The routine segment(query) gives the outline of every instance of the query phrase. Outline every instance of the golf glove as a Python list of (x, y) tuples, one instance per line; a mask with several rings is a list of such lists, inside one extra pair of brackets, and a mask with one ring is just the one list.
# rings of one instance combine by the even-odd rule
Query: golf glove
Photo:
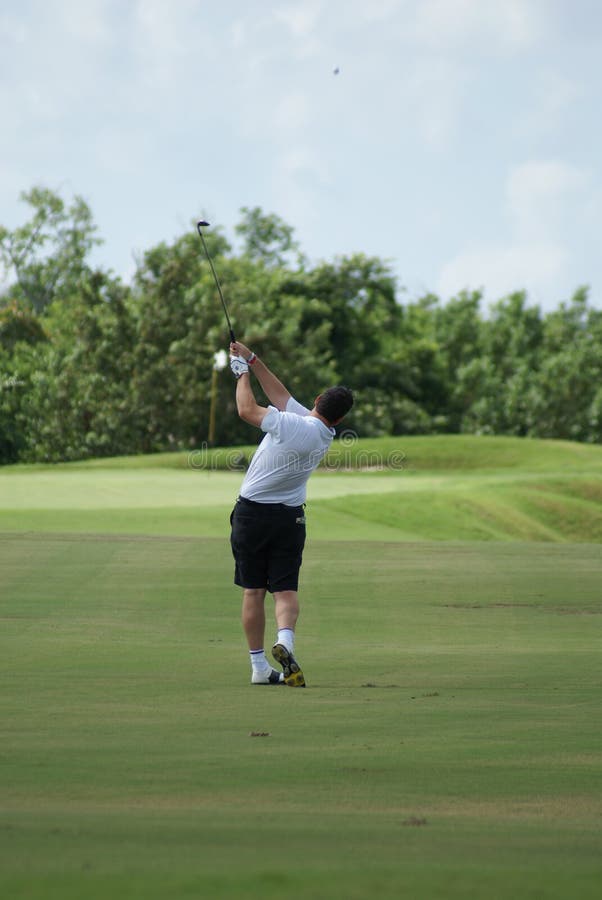
[(241, 356), (234, 356), (230, 358), (230, 367), (233, 373), (237, 379), (244, 373), (248, 373), (249, 369), (247, 361)]

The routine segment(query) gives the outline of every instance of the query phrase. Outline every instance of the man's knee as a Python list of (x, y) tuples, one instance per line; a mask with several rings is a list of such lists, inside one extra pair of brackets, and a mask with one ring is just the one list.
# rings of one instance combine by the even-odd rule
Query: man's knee
[(243, 588), (243, 598), (245, 602), (254, 603), (261, 603), (264, 601), (266, 593), (266, 588)]

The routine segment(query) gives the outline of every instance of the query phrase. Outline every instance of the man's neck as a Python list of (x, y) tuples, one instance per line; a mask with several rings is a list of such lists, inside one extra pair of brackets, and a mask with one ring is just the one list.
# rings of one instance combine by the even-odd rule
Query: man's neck
[(333, 427), (328, 420), (327, 420), (321, 415), (317, 411), (315, 407), (310, 411), (309, 415), (318, 419), (325, 425), (329, 428)]

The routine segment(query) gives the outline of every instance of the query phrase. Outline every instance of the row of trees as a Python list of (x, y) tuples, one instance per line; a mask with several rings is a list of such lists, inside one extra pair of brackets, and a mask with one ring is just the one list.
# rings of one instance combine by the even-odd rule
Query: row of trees
[[(602, 442), (602, 311), (592, 308), (585, 288), (547, 314), (528, 304), (524, 293), (514, 293), (483, 312), (480, 292), (463, 292), (443, 305), (434, 294), (400, 303), (398, 285), (387, 262), (361, 253), (310, 266), (296, 243), (292, 229), (276, 216), (244, 208), (236, 230), (242, 247), (236, 252), (218, 228), (206, 234), (209, 250), (216, 263), (237, 334), (262, 355), (300, 400), (310, 405), (317, 391), (332, 383), (346, 383), (356, 391), (357, 403), (347, 425), (363, 436), (445, 432), (494, 433)], [(227, 344), (227, 333), (212, 277), (193, 227), (171, 244), (162, 243), (143, 254), (131, 285), (89, 262), (98, 238), (90, 209), (80, 196), (69, 204), (51, 190), (35, 188), (22, 196), (32, 213), (25, 225), (12, 230), (0, 227), (0, 253), (5, 289), (0, 299), (0, 462), (52, 461), (198, 447), (208, 438), (211, 378), (215, 352)], [(252, 443), (258, 435), (235, 415), (232, 377), (228, 370), (219, 373), (216, 444)]]

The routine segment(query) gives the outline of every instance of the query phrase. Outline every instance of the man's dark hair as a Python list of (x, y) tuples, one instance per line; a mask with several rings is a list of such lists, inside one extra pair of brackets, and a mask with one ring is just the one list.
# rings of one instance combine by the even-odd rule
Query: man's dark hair
[(334, 423), (345, 416), (353, 406), (354, 400), (352, 391), (346, 387), (342, 386), (334, 386), (324, 391), (320, 396), (316, 404), (316, 411), (330, 423)]

